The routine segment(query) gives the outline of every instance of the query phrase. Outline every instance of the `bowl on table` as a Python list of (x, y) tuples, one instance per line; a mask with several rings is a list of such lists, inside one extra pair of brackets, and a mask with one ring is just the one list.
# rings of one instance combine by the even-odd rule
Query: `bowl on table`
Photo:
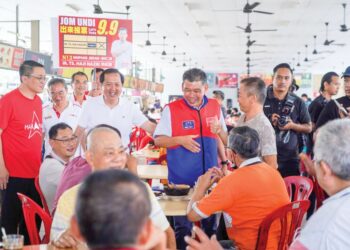
[(189, 193), (190, 189), (190, 186), (185, 184), (166, 184), (168, 185), (164, 185), (164, 191), (166, 195), (171, 196), (185, 196)]

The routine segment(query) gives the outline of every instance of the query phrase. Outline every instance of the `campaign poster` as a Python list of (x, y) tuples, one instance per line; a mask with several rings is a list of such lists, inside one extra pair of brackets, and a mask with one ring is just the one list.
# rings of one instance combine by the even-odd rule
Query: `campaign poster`
[(217, 74), (218, 80), (216, 87), (223, 88), (237, 88), (238, 84), (238, 74), (236, 73), (219, 73)]
[(130, 69), (132, 66), (132, 20), (100, 18), (69, 16), (58, 16), (58, 25), (59, 51), (58, 55), (59, 67), (63, 67), (106, 68)]
[(216, 74), (214, 73), (207, 73), (209, 72), (206, 73), (207, 77), (207, 83), (209, 88), (214, 88), (216, 84), (217, 80)]

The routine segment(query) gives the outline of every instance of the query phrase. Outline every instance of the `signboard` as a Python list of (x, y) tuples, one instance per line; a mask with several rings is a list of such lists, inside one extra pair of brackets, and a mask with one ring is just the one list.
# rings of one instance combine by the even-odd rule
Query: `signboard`
[(13, 69), (17, 70), (20, 66), (24, 59), (24, 50), (23, 48), (19, 48), (12, 46), (4, 44), (0, 44), (0, 67), (2, 68), (9, 69)]
[(65, 16), (59, 16), (58, 21), (59, 55), (58, 54), (59, 67), (75, 67), (94, 68), (98, 67), (103, 68), (131, 68), (132, 64), (132, 20), (125, 20), (100, 18)]
[(206, 73), (207, 77), (207, 81), (209, 89), (210, 88), (214, 88), (216, 84), (217, 80), (216, 74), (214, 73)]
[(27, 50), (26, 49), (24, 57), (26, 61), (27, 60), (33, 60), (43, 65), (44, 65), (45, 71), (47, 74), (51, 74), (52, 72), (52, 63), (51, 56), (35, 52)]
[(215, 87), (224, 88), (237, 88), (238, 84), (238, 74), (234, 73), (218, 73), (217, 75), (218, 79), (217, 86)]
[(13, 51), (12, 63), (11, 64), (12, 69), (16, 69), (17, 70), (19, 69), (21, 64), (22, 64), (24, 60), (24, 56), (25, 50), (21, 48), (14, 48)]

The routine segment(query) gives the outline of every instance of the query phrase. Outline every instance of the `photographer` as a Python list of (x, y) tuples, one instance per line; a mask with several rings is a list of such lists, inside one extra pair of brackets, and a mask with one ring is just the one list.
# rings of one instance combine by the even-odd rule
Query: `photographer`
[(299, 170), (299, 164), (298, 151), (299, 147), (298, 138), (299, 133), (310, 133), (312, 128), (309, 114), (306, 106), (302, 99), (289, 91), (292, 84), (293, 76), (292, 70), (287, 62), (277, 65), (273, 70), (273, 84), (267, 89), (267, 96), (264, 105), (264, 114), (268, 117), (274, 128), (276, 134), (277, 154), (278, 169), (283, 177), (296, 175), (300, 175)]

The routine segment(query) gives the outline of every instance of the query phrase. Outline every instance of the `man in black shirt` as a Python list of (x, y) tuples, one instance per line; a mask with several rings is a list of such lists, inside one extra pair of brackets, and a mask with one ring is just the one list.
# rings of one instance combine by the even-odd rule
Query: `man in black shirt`
[(320, 95), (312, 101), (308, 109), (309, 111), (313, 127), (313, 131), (314, 130), (318, 119), (323, 109), (333, 96), (337, 94), (340, 86), (339, 77), (338, 73), (332, 72), (328, 72), (322, 77), (320, 89)]
[(267, 89), (267, 97), (264, 104), (264, 112), (274, 127), (276, 135), (277, 153), (278, 169), (283, 177), (294, 175), (299, 175), (299, 160), (298, 156), (299, 152), (298, 147), (298, 133), (310, 133), (312, 128), (309, 114), (305, 104), (299, 97), (294, 94), (289, 92), (290, 87), (292, 83), (293, 75), (291, 68), (287, 63), (278, 64), (274, 69), (273, 84)]
[(329, 102), (327, 104), (321, 112), (316, 124), (316, 129), (320, 128), (322, 126), (328, 122), (328, 121), (341, 118), (349, 117), (350, 107), (350, 65), (349, 68), (348, 66), (343, 74), (342, 78), (344, 78), (344, 86), (345, 96), (339, 98), (335, 100), (332, 100)]

